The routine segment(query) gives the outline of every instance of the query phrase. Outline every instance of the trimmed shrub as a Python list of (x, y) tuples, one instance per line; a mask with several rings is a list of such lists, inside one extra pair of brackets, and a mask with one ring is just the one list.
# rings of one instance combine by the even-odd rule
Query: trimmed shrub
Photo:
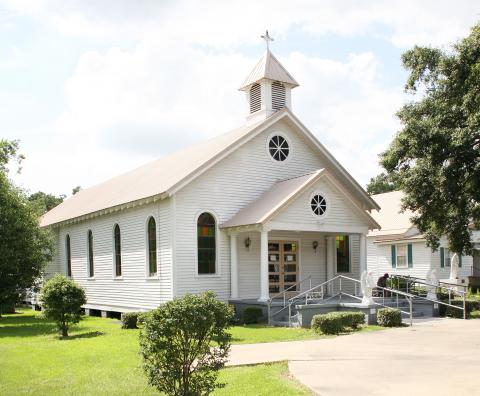
[(357, 311), (353, 311), (349, 312), (341, 312), (343, 319), (343, 323), (344, 325), (353, 329), (357, 329), (360, 325), (365, 324), (365, 315), (363, 312)]
[(124, 329), (137, 329), (138, 325), (142, 323), (142, 317), (143, 313), (139, 312), (125, 312), (127, 313), (122, 313), (121, 318), (121, 328)]
[(233, 310), (227, 304), (217, 300), (214, 293), (210, 291), (200, 295), (187, 294), (183, 297), (169, 301), (144, 316), (144, 323), (140, 333), (140, 350), (143, 360), (143, 368), (148, 380), (149, 385), (154, 386), (158, 391), (168, 395), (208, 395), (223, 384), (217, 383), (218, 371), (224, 367), (229, 350), (232, 335), (227, 330), (233, 316)]
[(341, 312), (332, 312), (325, 314), (321, 314), (313, 316), (311, 324), (311, 328), (317, 333), (330, 334), (338, 334), (344, 331), (344, 327), (343, 317)]
[(345, 312), (332, 312), (325, 314), (316, 315), (312, 318), (311, 327), (316, 333), (331, 334), (338, 334), (344, 332), (347, 327), (355, 330), (361, 325), (365, 323), (365, 314), (357, 311), (349, 311)]
[(470, 313), (470, 318), (473, 319), (480, 319), (480, 310), (475, 310)]
[[(475, 299), (466, 299), (465, 303), (467, 318), (469, 318), (472, 311), (479, 310), (480, 308), (480, 302)], [(446, 308), (445, 313), (446, 316), (454, 318), (463, 318), (463, 310), (462, 310), (447, 306), (443, 306)], [(451, 301), (452, 305), (460, 307), (463, 307), (463, 299), (456, 299)]]
[(387, 327), (402, 327), (402, 322), (401, 312), (399, 309), (391, 308), (382, 308), (377, 311), (377, 322), (380, 326)]
[(263, 316), (263, 312), (261, 308), (257, 307), (248, 307), (244, 309), (243, 314), (243, 322), (246, 324), (252, 324), (259, 323), (260, 320)]
[(81, 318), (81, 306), (87, 303), (86, 295), (83, 288), (78, 285), (72, 280), (62, 275), (58, 274), (47, 281), (41, 290), (40, 299), (45, 317), (56, 322), (57, 327), (63, 338), (67, 337), (70, 324), (78, 323)]

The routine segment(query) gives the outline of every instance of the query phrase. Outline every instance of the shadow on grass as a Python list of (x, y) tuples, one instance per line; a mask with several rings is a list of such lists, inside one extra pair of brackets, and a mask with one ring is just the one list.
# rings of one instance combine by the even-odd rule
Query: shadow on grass
[(106, 334), (103, 332), (97, 331), (93, 331), (91, 332), (78, 334), (70, 335), (67, 337), (60, 337), (59, 339), (63, 341), (66, 341), (78, 339), (85, 339), (92, 338), (104, 335)]
[(13, 315), (8, 315), (0, 317), (0, 338), (7, 337), (28, 337), (46, 335), (56, 332), (55, 324), (45, 319), (30, 315), (20, 315), (17, 314)]

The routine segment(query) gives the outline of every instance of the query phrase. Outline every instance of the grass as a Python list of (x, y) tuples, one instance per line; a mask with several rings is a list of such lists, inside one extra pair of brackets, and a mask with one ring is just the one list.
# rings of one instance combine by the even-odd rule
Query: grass
[[(138, 330), (121, 330), (117, 320), (92, 317), (88, 317), (72, 328), (68, 339), (59, 339), (53, 323), (39, 318), (37, 314), (30, 310), (24, 310), (17, 314), (3, 316), (0, 321), (0, 395), (79, 395), (83, 394), (96, 395), (154, 395), (159, 393), (147, 385), (138, 353)], [(227, 384), (225, 388), (217, 390), (214, 395), (236, 395), (240, 393), (260, 395), (280, 394), (285, 395), (309, 395), (310, 392), (289, 376), (286, 363), (277, 363), (227, 368), (221, 371), (219, 381)], [(271, 341), (285, 339), (307, 339), (314, 336), (304, 329), (288, 329), (252, 326), (232, 328), (233, 337), (236, 343)], [(268, 339), (269, 335), (276, 338)]]

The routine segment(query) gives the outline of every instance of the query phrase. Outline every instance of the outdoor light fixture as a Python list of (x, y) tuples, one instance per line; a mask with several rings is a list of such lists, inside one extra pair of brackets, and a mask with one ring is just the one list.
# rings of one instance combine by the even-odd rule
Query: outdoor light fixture
[(315, 253), (316, 253), (318, 246), (318, 241), (314, 240), (316, 241), (313, 241), (312, 246), (315, 251)]
[(247, 237), (244, 241), (245, 246), (248, 250), (251, 244), (251, 240), (250, 237)]

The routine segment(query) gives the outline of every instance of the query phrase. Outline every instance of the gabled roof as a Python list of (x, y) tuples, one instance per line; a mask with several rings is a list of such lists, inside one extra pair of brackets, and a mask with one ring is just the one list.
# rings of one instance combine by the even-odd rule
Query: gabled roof
[(255, 124), (241, 127), (232, 131), (201, 143), (186, 148), (139, 167), (126, 173), (89, 188), (80, 191), (44, 215), (41, 220), (41, 226), (46, 226), (89, 214), (105, 209), (147, 198), (156, 196), (165, 192), (224, 150), (231, 144), (258, 126), (260, 122)]
[(230, 219), (221, 225), (222, 228), (234, 227), (238, 226), (260, 224), (266, 221), (286, 203), (292, 198), (309, 185), (320, 176), (325, 169), (321, 169), (314, 172), (298, 177), (285, 180), (276, 183), (267, 191), (255, 201), (245, 207)]
[(410, 220), (413, 213), (410, 211), (400, 212), (401, 208), (401, 201), (404, 196), (403, 191), (393, 191), (387, 193), (372, 195), (372, 197), (379, 205), (382, 209), (372, 211), (371, 215), (381, 226), (381, 230), (376, 230), (369, 233), (369, 235), (382, 236), (390, 235), (393, 238), (400, 239), (400, 236), (406, 236), (407, 232), (411, 230), (413, 225)]
[(370, 210), (379, 207), (363, 189), (303, 124), (285, 107), (268, 118), (251, 125), (247, 125), (199, 144), (191, 146), (97, 185), (80, 191), (44, 215), (41, 220), (41, 226), (47, 226), (73, 220), (79, 220), (125, 207), (134, 206), (137, 202), (154, 201), (171, 195), (222, 159), (279, 120), (285, 119), (287, 123), (301, 132), (323, 157), (329, 170), (337, 171), (341, 179), (337, 177), (359, 201), (363, 203), (364, 209)]
[(244, 81), (239, 89), (241, 90), (265, 78), (276, 81), (287, 83), (292, 85), (292, 88), (299, 85), (296, 81), (268, 49), (263, 56), (258, 62)]
[[(227, 228), (251, 225), (263, 224), (269, 220), (283, 208), (298, 197), (302, 193), (321, 178), (329, 174), (324, 168), (317, 171), (297, 177), (291, 178), (275, 183), (272, 187), (256, 200), (242, 209), (230, 219), (221, 225), (221, 228)], [(371, 228), (380, 227), (368, 213), (359, 209), (363, 215), (369, 220)]]

